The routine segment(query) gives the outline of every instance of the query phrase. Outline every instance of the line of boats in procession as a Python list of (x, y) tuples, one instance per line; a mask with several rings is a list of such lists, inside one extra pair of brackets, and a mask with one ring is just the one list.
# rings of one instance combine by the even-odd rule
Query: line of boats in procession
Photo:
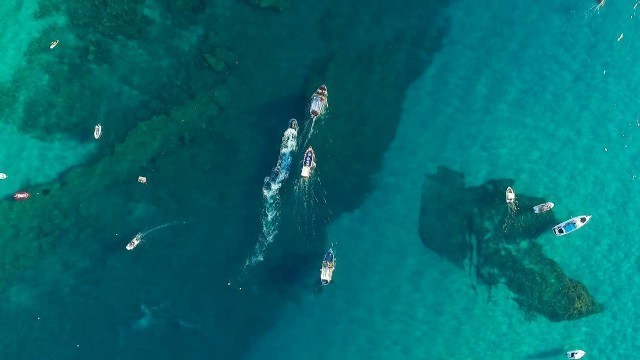
[[(580, 215), (567, 220), (556, 225), (552, 229), (555, 236), (564, 236), (581, 228), (591, 219), (592, 215)], [(539, 204), (533, 207), (533, 211), (537, 214), (546, 212), (551, 210), (556, 205), (552, 202), (544, 202), (546, 203)], [(516, 203), (516, 196), (514, 190), (510, 187), (508, 187), (505, 192), (506, 202), (509, 206), (514, 207)], [(567, 359), (582, 359), (586, 354), (586, 352), (582, 350), (577, 349), (566, 352)]]
[[(592, 215), (580, 215), (567, 220), (556, 225), (552, 229), (555, 236), (564, 236), (581, 228), (591, 219)], [(552, 209), (554, 206), (554, 202), (547, 202), (533, 207), (534, 213), (543, 213)], [(515, 205), (516, 196), (514, 190), (510, 187), (508, 187), (505, 192), (506, 198), (506, 203), (511, 206)]]
[[(328, 108), (328, 93), (326, 85), (323, 84), (317, 89), (311, 97), (311, 102), (309, 110), (309, 114), (313, 125), (316, 119), (324, 115)], [(320, 279), (323, 286), (327, 285), (331, 282), (336, 262), (335, 255), (331, 247), (324, 255), (320, 272)], [(302, 164), (301, 177), (304, 179), (309, 179), (316, 166), (316, 157), (311, 145), (306, 151), (305, 151)]]

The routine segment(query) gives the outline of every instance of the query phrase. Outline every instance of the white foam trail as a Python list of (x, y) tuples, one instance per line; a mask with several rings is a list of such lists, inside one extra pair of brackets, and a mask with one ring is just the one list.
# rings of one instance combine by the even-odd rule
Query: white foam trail
[(263, 234), (260, 236), (253, 255), (245, 261), (245, 268), (255, 265), (264, 260), (264, 252), (269, 245), (273, 242), (275, 237), (278, 232), (280, 219), (280, 203), (279, 190), (284, 182), (288, 177), (290, 171), (293, 155), (297, 147), (297, 131), (289, 127), (285, 132), (283, 137), (277, 164), (270, 176), (265, 178), (263, 187), (264, 205), (262, 213), (262, 226)]
[(184, 221), (173, 221), (168, 223), (167, 223), (153, 228), (142, 233), (141, 234), (140, 236), (141, 238), (154, 231), (174, 225), (179, 224), (186, 224), (186, 222)]

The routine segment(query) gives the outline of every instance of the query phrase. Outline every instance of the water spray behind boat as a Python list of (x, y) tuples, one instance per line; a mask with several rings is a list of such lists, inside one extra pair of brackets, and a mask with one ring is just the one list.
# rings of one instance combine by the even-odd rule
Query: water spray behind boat
[(294, 154), (297, 148), (297, 136), (298, 124), (295, 119), (291, 119), (289, 123), (289, 128), (286, 130), (282, 139), (278, 161), (270, 176), (265, 178), (262, 190), (264, 199), (264, 205), (262, 213), (262, 232), (256, 245), (253, 255), (245, 261), (245, 268), (255, 265), (264, 260), (264, 252), (269, 245), (273, 242), (279, 230), (280, 218), (280, 200), (279, 191), (284, 181), (288, 178)]

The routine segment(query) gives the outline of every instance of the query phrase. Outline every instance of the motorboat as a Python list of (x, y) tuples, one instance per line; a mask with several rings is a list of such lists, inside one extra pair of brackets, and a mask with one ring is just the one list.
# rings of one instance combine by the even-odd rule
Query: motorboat
[(96, 124), (94, 130), (94, 137), (96, 140), (100, 138), (102, 134), (102, 128), (101, 124)]
[(550, 210), (554, 207), (554, 203), (552, 202), (545, 202), (547, 203), (540, 204), (533, 207), (534, 214), (535, 213), (542, 213)]
[(315, 120), (316, 117), (323, 115), (328, 107), (328, 94), (326, 85), (322, 84), (311, 97), (310, 114), (312, 120)]
[(0, 180), (3, 180), (7, 178), (7, 175), (4, 173), (0, 173)]
[(316, 167), (315, 156), (314, 152), (311, 146), (310, 146), (305, 153), (303, 159), (303, 165), (301, 173), (302, 178), (309, 178), (311, 175), (312, 170)]
[(567, 352), (567, 358), (570, 359), (579, 359), (583, 358), (586, 354), (586, 352), (582, 350), (572, 350)]
[(592, 215), (581, 215), (576, 217), (575, 217), (565, 221), (553, 227), (553, 231), (556, 236), (562, 236), (570, 233), (582, 227), (591, 219)]
[(325, 254), (322, 264), (321, 273), (321, 279), (322, 285), (327, 285), (331, 282), (334, 269), (335, 269), (335, 257), (331, 248)]
[(514, 203), (515, 199), (515, 194), (514, 190), (510, 187), (509, 186), (506, 190), (506, 202), (507, 204), (511, 204)]
[(50, 43), (50, 49), (52, 49), (58, 45), (59, 41), (60, 40), (56, 40)]
[(17, 200), (25, 200), (29, 198), (30, 196), (30, 194), (26, 192), (16, 192), (13, 196), (14, 199)]
[(296, 119), (291, 119), (289, 122), (289, 128), (294, 130), (297, 131), (298, 129), (298, 124)]
[(141, 242), (142, 238), (142, 233), (138, 233), (126, 246), (127, 251), (128, 250), (132, 250), (133, 249)]

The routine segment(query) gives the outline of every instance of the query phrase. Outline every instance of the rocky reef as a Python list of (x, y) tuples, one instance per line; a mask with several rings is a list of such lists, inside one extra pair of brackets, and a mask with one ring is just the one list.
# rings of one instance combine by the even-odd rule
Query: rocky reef
[(583, 284), (565, 275), (557, 263), (543, 253), (542, 247), (534, 240), (558, 222), (552, 211), (539, 214), (532, 213), (532, 207), (546, 200), (518, 193), (516, 207), (510, 207), (505, 202), (505, 189), (515, 183), (510, 179), (489, 180), (479, 186), (466, 187), (463, 174), (440, 166), (436, 173), (425, 175), (422, 194), (419, 233), (425, 246), (461, 268), (470, 268), (475, 274), (479, 282), (489, 286), (504, 284), (514, 295), (513, 299), (527, 315), (540, 314), (552, 321), (574, 320), (600, 312), (603, 308), (590, 294)]

